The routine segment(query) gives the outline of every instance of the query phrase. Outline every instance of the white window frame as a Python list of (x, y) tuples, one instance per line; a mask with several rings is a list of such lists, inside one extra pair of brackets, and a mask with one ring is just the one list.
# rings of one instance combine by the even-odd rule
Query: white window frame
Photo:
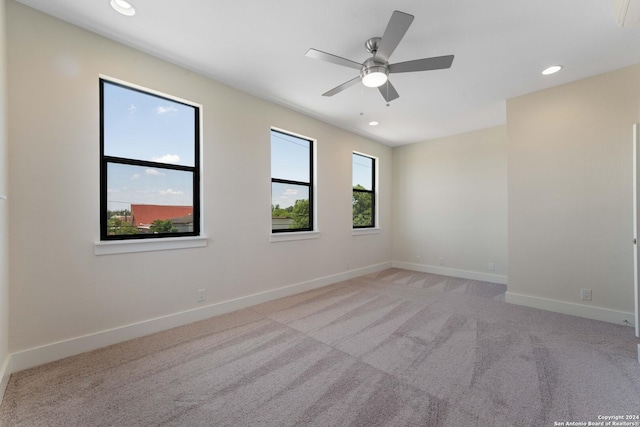
[[(355, 236), (363, 235), (378, 234), (381, 232), (380, 223), (380, 212), (379, 205), (380, 207), (379, 186), (379, 177), (380, 161), (378, 157), (370, 154), (355, 150), (351, 153), (371, 158), (374, 160), (374, 227), (358, 228), (353, 228), (353, 218), (351, 215), (352, 231), (352, 235)], [(353, 162), (351, 162), (352, 170), (351, 168), (350, 185), (351, 192), (353, 193)]]
[[(204, 220), (204, 206), (203, 181), (204, 174), (203, 147), (203, 105), (192, 101), (188, 100), (103, 74), (98, 74), (98, 81), (102, 80), (125, 86), (137, 90), (169, 99), (198, 108), (199, 116), (199, 141), (197, 141), (199, 154), (199, 174), (200, 178), (198, 191), (200, 202), (199, 220), (200, 232), (197, 236), (164, 237), (157, 239), (103, 240), (97, 239), (94, 243), (94, 255), (106, 255), (154, 251), (207, 247), (209, 240), (205, 233)], [(97, 235), (101, 236), (100, 222), (98, 220)], [(102, 186), (101, 179), (98, 180)]]
[[(312, 230), (308, 231), (301, 231), (281, 232), (273, 233), (270, 221), (270, 237), (269, 239), (271, 243), (316, 239), (320, 237), (320, 233), (318, 225), (318, 188), (317, 179), (318, 175), (317, 170), (317, 150), (318, 143), (317, 139), (310, 137), (278, 127), (271, 126), (269, 134), (273, 131), (287, 134), (299, 138), (307, 140), (312, 142), (312, 163), (313, 167), (312, 176), (312, 183), (311, 187), (312, 191)], [(270, 169), (270, 182), (271, 184), (272, 174)], [(269, 209), (269, 219), (271, 215), (271, 207)], [(269, 207), (271, 206), (272, 199), (270, 200)], [(269, 159), (271, 159), (271, 148), (270, 155)]]

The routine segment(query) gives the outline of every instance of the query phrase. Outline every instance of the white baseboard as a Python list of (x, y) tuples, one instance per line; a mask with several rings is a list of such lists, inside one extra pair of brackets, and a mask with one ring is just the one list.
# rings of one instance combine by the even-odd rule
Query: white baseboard
[(505, 302), (560, 313), (613, 323), (631, 326), (634, 324), (634, 312), (625, 312), (607, 309), (599, 307), (573, 303), (519, 294), (507, 291), (505, 297)]
[(405, 262), (397, 261), (392, 262), (393, 267), (398, 268), (447, 276), (496, 283), (503, 284), (507, 284), (507, 276), (474, 271), (462, 270), (443, 267)]
[(0, 404), (2, 403), (4, 395), (11, 373), (11, 357), (9, 354), (5, 359), (0, 367)]
[(82, 353), (194, 322), (291, 295), (318, 288), (360, 276), (377, 272), (392, 267), (392, 263), (389, 262), (352, 270), (243, 297), (135, 323), (128, 325), (73, 338), (17, 352), (10, 355), (10, 363), (6, 363), (7, 377), (12, 373)]

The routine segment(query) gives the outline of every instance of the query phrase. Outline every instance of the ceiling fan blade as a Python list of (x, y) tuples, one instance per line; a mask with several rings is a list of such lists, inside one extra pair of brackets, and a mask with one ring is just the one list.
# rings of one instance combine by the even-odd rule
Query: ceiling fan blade
[(454, 59), (454, 55), (448, 55), (446, 56), (434, 57), (408, 61), (389, 65), (389, 73), (397, 73), (445, 69), (450, 68)]
[(358, 70), (362, 69), (362, 64), (331, 54), (314, 49), (309, 49), (305, 55), (310, 58), (317, 59), (343, 66), (354, 68)]
[(387, 80), (388, 81), (384, 84), (378, 87), (379, 90), (382, 95), (387, 102), (389, 102), (399, 98), (399, 95), (393, 85)]
[(407, 31), (413, 20), (414, 16), (395, 10), (393, 13), (382, 37), (375, 55), (375, 58), (383, 62), (388, 62), (389, 58)]
[(334, 95), (352, 86), (357, 83), (361, 80), (360, 76), (358, 76), (338, 86), (323, 94), (323, 96), (325, 96), (329, 97)]

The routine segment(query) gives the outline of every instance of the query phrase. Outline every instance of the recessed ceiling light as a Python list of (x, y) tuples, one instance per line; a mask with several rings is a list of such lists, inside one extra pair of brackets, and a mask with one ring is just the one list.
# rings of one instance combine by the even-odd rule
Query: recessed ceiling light
[(110, 3), (111, 7), (118, 12), (126, 16), (132, 16), (136, 13), (135, 9), (130, 3), (125, 0), (111, 0)]
[(372, 126), (376, 126), (380, 123), (376, 121), (372, 121), (368, 123), (370, 124), (368, 125)]
[(551, 66), (542, 71), (543, 76), (544, 75), (548, 75), (553, 74), (561, 70), (562, 68), (562, 66), (556, 65), (555, 66)]

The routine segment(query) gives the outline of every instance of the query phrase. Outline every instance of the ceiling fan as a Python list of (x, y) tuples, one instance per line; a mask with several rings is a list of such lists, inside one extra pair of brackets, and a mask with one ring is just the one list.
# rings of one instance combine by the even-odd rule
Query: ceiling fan
[(389, 73), (398, 73), (446, 69), (451, 67), (455, 55), (450, 55), (413, 60), (389, 65), (389, 58), (394, 51), (412, 23), (414, 16), (398, 11), (394, 11), (391, 17), (382, 37), (375, 37), (368, 39), (365, 43), (366, 50), (373, 55), (361, 64), (354, 61), (321, 51), (312, 48), (308, 50), (305, 56), (360, 70), (360, 75), (326, 92), (322, 96), (332, 96), (344, 90), (360, 81), (367, 87), (377, 87), (384, 98), (388, 102), (398, 98), (398, 93), (388, 79)]

